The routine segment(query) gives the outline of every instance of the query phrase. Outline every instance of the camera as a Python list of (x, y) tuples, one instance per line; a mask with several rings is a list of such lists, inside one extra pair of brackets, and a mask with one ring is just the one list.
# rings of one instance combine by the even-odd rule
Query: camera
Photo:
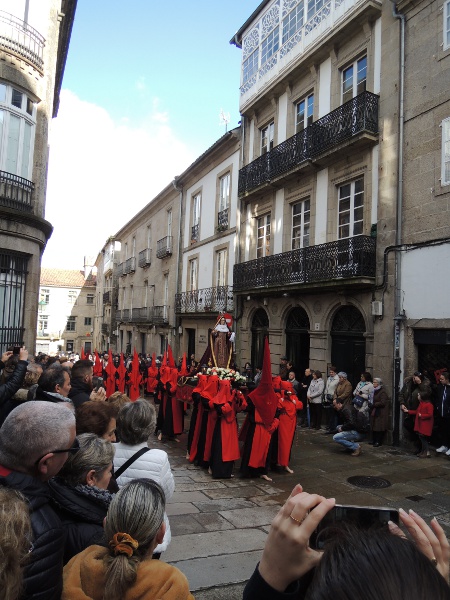
[(397, 510), (387, 507), (375, 507), (371, 506), (367, 507), (348, 505), (336, 505), (331, 511), (327, 513), (311, 536), (310, 541), (310, 547), (315, 549), (322, 550), (327, 542), (331, 540), (338, 535), (341, 530), (347, 526), (351, 526), (369, 531), (376, 528), (387, 527), (388, 522), (391, 521), (398, 525), (399, 521), (399, 515)]
[(104, 383), (103, 377), (93, 377), (93, 387), (95, 391), (97, 391), (104, 386), (103, 381)]

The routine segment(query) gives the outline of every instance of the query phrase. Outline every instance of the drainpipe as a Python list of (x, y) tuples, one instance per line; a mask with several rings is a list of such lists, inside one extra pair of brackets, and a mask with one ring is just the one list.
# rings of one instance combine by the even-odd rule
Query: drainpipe
[[(398, 124), (399, 128), (398, 137), (398, 176), (396, 210), (396, 246), (400, 246), (402, 242), (402, 211), (403, 189), (404, 111), (404, 89), (405, 67), (405, 25), (406, 19), (404, 14), (400, 13), (397, 8), (398, 0), (390, 0), (393, 4), (393, 18), (400, 20), (400, 71), (399, 94), (399, 115)], [(398, 445), (400, 438), (400, 411), (398, 399), (401, 371), (400, 342), (400, 336), (403, 322), (405, 318), (404, 312), (401, 308), (401, 253), (395, 252), (395, 279), (396, 285), (394, 307), (394, 350), (393, 361), (394, 373), (393, 378), (394, 418), (393, 441), (394, 445)]]
[[(182, 269), (181, 259), (182, 237), (182, 210), (183, 188), (178, 182), (178, 178), (176, 176), (172, 182), (173, 187), (179, 192), (179, 225), (178, 238), (177, 259), (176, 282), (176, 294), (179, 293), (179, 289), (180, 269)], [(177, 343), (175, 348), (177, 357), (180, 355), (179, 338), (178, 329), (180, 324), (177, 320), (176, 313), (176, 308), (174, 304), (174, 310), (175, 338)]]

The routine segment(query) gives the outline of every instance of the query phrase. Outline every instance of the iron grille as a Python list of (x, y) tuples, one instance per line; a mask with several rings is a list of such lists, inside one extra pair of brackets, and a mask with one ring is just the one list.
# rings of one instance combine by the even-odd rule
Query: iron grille
[(120, 263), (119, 265), (118, 263), (115, 273), (117, 277), (119, 277), (123, 276), (125, 274), (124, 271), (124, 263)]
[(292, 284), (304, 284), (330, 280), (343, 279), (358, 277), (375, 277), (375, 249), (376, 239), (367, 235), (354, 237), (265, 257), (234, 265), (233, 280), (234, 291), (246, 290), (262, 287), (273, 287)]
[(217, 230), (220, 231), (225, 231), (229, 226), (228, 208), (227, 208), (219, 212), (218, 213), (218, 219)]
[(172, 236), (167, 236), (156, 242), (158, 243), (157, 244), (157, 253), (156, 251), (157, 258), (164, 258), (171, 255), (172, 253)]
[(135, 272), (135, 269), (136, 261), (135, 257), (131, 257), (125, 261), (124, 266), (123, 274), (127, 274)]
[(152, 322), (152, 307), (142, 307), (140, 308), (133, 308), (131, 322), (145, 322), (147, 323)]
[(103, 297), (103, 304), (111, 304), (111, 298), (112, 296), (111, 291), (106, 291), (108, 292), (104, 292)]
[(168, 317), (169, 307), (164, 305), (165, 306), (156, 306), (152, 307), (153, 309), (153, 315), (152, 322), (159, 324), (167, 324), (168, 322)]
[(123, 309), (122, 312), (121, 316), (121, 320), (124, 322), (130, 322), (132, 313), (131, 309)]
[(263, 184), (292, 170), (306, 161), (314, 159), (333, 148), (359, 134), (365, 132), (378, 135), (378, 95), (365, 91), (313, 123), (297, 134), (285, 141), (247, 165), (239, 171), (238, 194), (242, 195)]
[(138, 260), (138, 266), (142, 268), (144, 268), (150, 265), (151, 263), (151, 250), (152, 249), (148, 248), (138, 253), (140, 254), (139, 255)]
[(4, 11), (0, 11), (0, 46), (17, 54), (36, 66), (41, 70), (43, 69), (43, 52), (45, 44), (45, 38), (36, 30), (27, 23)]
[(28, 257), (13, 253), (0, 252), (0, 299), (1, 315), (2, 319), (0, 325), (0, 352), (2, 353), (9, 347), (18, 345), (22, 346), (24, 333), (23, 318), (25, 291)]
[(209, 312), (211, 311), (218, 312), (233, 311), (233, 286), (218, 286), (176, 294), (175, 305), (175, 309), (177, 313), (192, 313)]
[(32, 202), (32, 196), (34, 188), (34, 183), (21, 177), (4, 171), (0, 171), (0, 205), (27, 212), (31, 212), (33, 207)]

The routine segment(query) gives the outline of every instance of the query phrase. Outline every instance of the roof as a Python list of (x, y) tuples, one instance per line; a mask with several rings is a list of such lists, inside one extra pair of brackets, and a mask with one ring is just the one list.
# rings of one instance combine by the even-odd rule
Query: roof
[(96, 277), (90, 273), (86, 279), (85, 279), (83, 271), (79, 270), (55, 269), (51, 268), (41, 268), (40, 286), (44, 286), (46, 285), (56, 287), (81, 288), (86, 285), (94, 287), (96, 284)]

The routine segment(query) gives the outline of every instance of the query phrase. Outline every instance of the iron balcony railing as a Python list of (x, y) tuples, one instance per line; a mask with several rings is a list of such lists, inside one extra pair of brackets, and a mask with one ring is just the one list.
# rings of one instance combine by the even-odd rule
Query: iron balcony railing
[(108, 324), (104, 323), (102, 323), (101, 327), (101, 331), (103, 334), (108, 335), (109, 331), (109, 327)]
[(242, 195), (294, 169), (305, 161), (312, 160), (363, 132), (378, 135), (378, 95), (365, 91), (313, 123), (297, 134), (288, 139), (244, 167), (239, 172), (238, 194)]
[(112, 298), (112, 292), (110, 291), (108, 291), (103, 293), (103, 304), (111, 304)]
[(267, 288), (293, 284), (304, 284), (361, 277), (375, 278), (375, 254), (376, 238), (362, 235), (355, 237), (295, 250), (261, 258), (234, 265), (233, 280), (234, 291), (249, 290), (256, 288)]
[(135, 257), (131, 257), (125, 261), (124, 268), (124, 274), (134, 273), (136, 269), (136, 259)]
[(115, 317), (117, 321), (121, 321), (122, 319), (122, 310), (116, 310), (115, 313)]
[(167, 324), (168, 322), (169, 306), (164, 305), (162, 306), (156, 306), (152, 307), (153, 313), (152, 318), (152, 322), (156, 324)]
[(171, 255), (172, 253), (172, 236), (167, 236), (157, 241), (157, 247), (156, 256), (161, 259)]
[(128, 309), (123, 309), (119, 311), (116, 311), (116, 320), (126, 323), (137, 323), (160, 324), (164, 324), (168, 323), (168, 316), (169, 306), (150, 306), (148, 307), (135, 307)]
[(229, 226), (228, 208), (218, 212), (218, 216), (217, 229), (218, 232), (227, 230)]
[(43, 69), (43, 52), (45, 44), (45, 38), (35, 29), (20, 19), (4, 11), (0, 11), (0, 47), (8, 51), (15, 53), (37, 67), (42, 71)]
[(197, 223), (191, 227), (191, 242), (198, 242), (199, 240), (199, 224)]
[(123, 263), (118, 264), (115, 271), (115, 275), (118, 277), (125, 275), (124, 270), (125, 263), (121, 262)]
[(175, 309), (177, 313), (200, 313), (212, 311), (215, 312), (228, 312), (233, 310), (233, 286), (219, 286), (186, 292), (176, 294), (175, 301)]
[(26, 212), (31, 212), (33, 208), (32, 198), (34, 187), (34, 183), (21, 177), (4, 171), (0, 171), (0, 205)]
[(132, 313), (132, 309), (122, 309), (121, 314), (121, 320), (124, 322), (129, 322), (131, 321)]
[(146, 249), (139, 252), (138, 259), (138, 266), (144, 268), (151, 265), (151, 256), (152, 252), (150, 248), (146, 248)]

